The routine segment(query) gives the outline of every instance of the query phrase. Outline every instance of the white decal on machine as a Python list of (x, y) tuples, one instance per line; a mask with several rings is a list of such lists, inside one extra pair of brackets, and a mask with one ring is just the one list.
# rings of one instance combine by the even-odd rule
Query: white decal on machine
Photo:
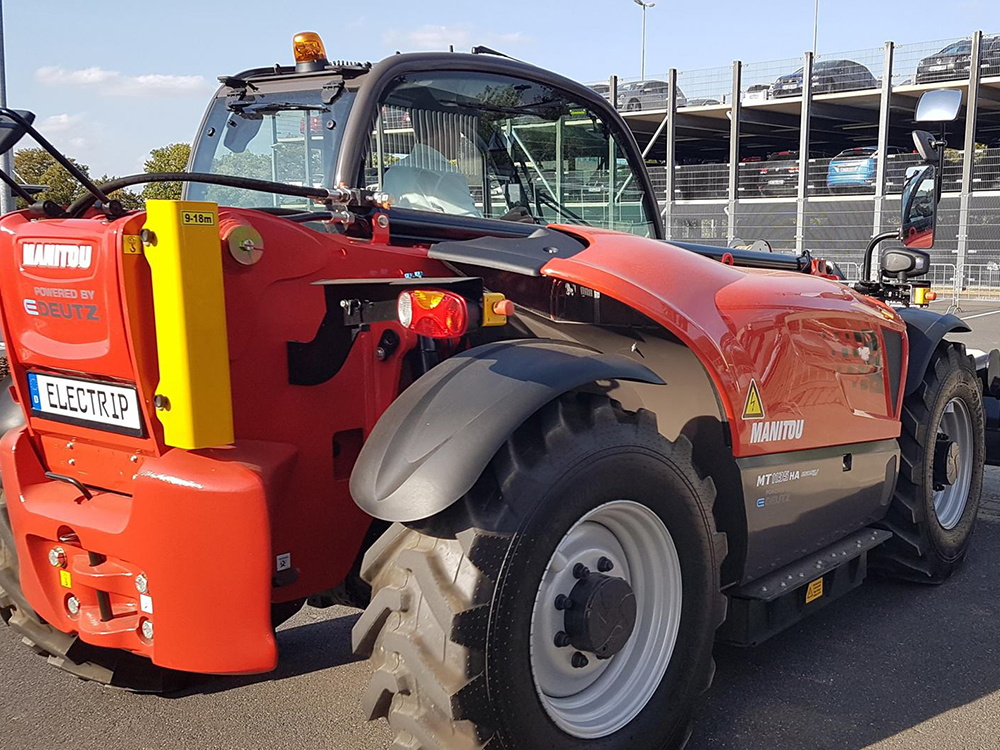
[(796, 440), (802, 437), (804, 426), (804, 419), (796, 420), (781, 420), (758, 422), (754, 422), (752, 426), (750, 444)]
[(23, 243), (22, 248), (22, 265), (26, 267), (71, 268), (87, 269), (91, 266), (93, 249), (92, 245), (74, 244), (36, 243)]

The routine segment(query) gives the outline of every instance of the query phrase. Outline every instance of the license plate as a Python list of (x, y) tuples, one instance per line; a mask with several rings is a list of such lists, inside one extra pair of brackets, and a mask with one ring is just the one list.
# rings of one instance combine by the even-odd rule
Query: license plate
[(947, 69), (947, 65), (943, 64), (936, 65), (932, 65), (928, 67), (929, 71), (934, 72), (938, 72), (943, 71)]
[(143, 426), (136, 389), (132, 386), (121, 385), (81, 378), (50, 375), (45, 373), (28, 372), (28, 381), (32, 413), (40, 417), (66, 423), (137, 436), (143, 436)]
[(767, 181), (769, 185), (783, 185), (785, 181), (782, 179), (770, 179)]

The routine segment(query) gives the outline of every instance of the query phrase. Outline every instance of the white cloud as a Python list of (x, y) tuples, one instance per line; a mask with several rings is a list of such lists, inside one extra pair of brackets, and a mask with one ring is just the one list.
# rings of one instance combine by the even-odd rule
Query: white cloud
[(457, 51), (467, 51), (475, 44), (498, 45), (520, 45), (530, 42), (530, 38), (521, 32), (512, 32), (499, 34), (480, 31), (467, 25), (435, 25), (429, 24), (410, 31), (390, 31), (385, 34), (385, 43), (405, 50), (447, 50), (452, 44)]
[(46, 66), (36, 70), (35, 77), (40, 84), (48, 86), (66, 86), (92, 88), (103, 96), (133, 98), (192, 95), (201, 95), (209, 91), (210, 85), (203, 76), (197, 75), (148, 74), (129, 76), (119, 72), (95, 67), (73, 70), (52, 66)]
[(62, 114), (48, 116), (36, 124), (37, 129), (45, 136), (51, 139), (59, 141), (60, 147), (76, 150), (85, 148), (90, 144), (89, 137), (93, 129), (92, 124), (88, 122), (86, 113)]

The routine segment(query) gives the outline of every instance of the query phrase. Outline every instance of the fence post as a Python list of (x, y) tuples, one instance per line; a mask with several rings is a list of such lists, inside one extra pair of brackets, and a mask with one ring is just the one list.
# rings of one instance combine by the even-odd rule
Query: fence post
[(677, 72), (676, 68), (670, 68), (668, 75), (668, 108), (666, 128), (665, 189), (665, 202), (663, 211), (665, 236), (668, 240), (673, 238), (673, 210), (675, 198), (676, 137), (677, 89)]
[(729, 166), (728, 205), (728, 240), (732, 241), (736, 236), (736, 227), (738, 195), (739, 164), (740, 144), (741, 92), (741, 82), (742, 64), (739, 60), (733, 63), (732, 96), (730, 112), (730, 143)]
[(964, 140), (964, 148), (961, 187), (956, 269), (953, 302), (955, 309), (959, 308), (959, 299), (965, 279), (965, 268), (968, 251), (969, 213), (971, 206), (975, 149), (975, 141), (981, 72), (982, 31), (978, 30), (973, 34), (971, 52)]
[(886, 204), (886, 178), (888, 167), (888, 154), (887, 154), (891, 113), (892, 77), (894, 61), (894, 43), (888, 40), (884, 47), (884, 58), (880, 105), (879, 110), (879, 123), (876, 170), (873, 225), (873, 234), (877, 235), (883, 231), (883, 215)]
[(805, 249), (805, 216), (808, 198), (807, 197), (810, 139), (811, 108), (812, 100), (812, 75), (814, 60), (813, 53), (808, 51), (804, 53), (804, 59), (802, 83), (802, 99), (800, 116), (799, 167), (796, 209), (796, 251), (801, 254)]

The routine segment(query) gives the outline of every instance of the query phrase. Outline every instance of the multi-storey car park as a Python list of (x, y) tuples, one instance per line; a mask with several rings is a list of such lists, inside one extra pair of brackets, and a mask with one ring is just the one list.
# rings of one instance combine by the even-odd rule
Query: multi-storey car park
[(888, 42), (881, 48), (756, 63), (735, 62), (730, 66), (646, 76), (648, 81), (662, 81), (660, 97), (645, 96), (637, 106), (626, 92), (637, 88), (635, 79), (617, 78), (599, 85), (618, 106), (643, 149), (670, 238), (724, 245), (737, 238), (747, 241), (766, 239), (776, 251), (808, 250), (838, 261), (849, 278), (858, 278), (861, 257), (869, 236), (893, 228), (906, 171), (919, 161), (910, 140), (915, 102), (927, 89), (954, 88), (963, 91), (963, 107), (958, 119), (949, 125), (939, 239), (940, 254), (935, 258), (930, 279), (939, 290), (966, 299), (1000, 299), (1000, 103), (1000, 36), (977, 31), (968, 38), (901, 44)]

